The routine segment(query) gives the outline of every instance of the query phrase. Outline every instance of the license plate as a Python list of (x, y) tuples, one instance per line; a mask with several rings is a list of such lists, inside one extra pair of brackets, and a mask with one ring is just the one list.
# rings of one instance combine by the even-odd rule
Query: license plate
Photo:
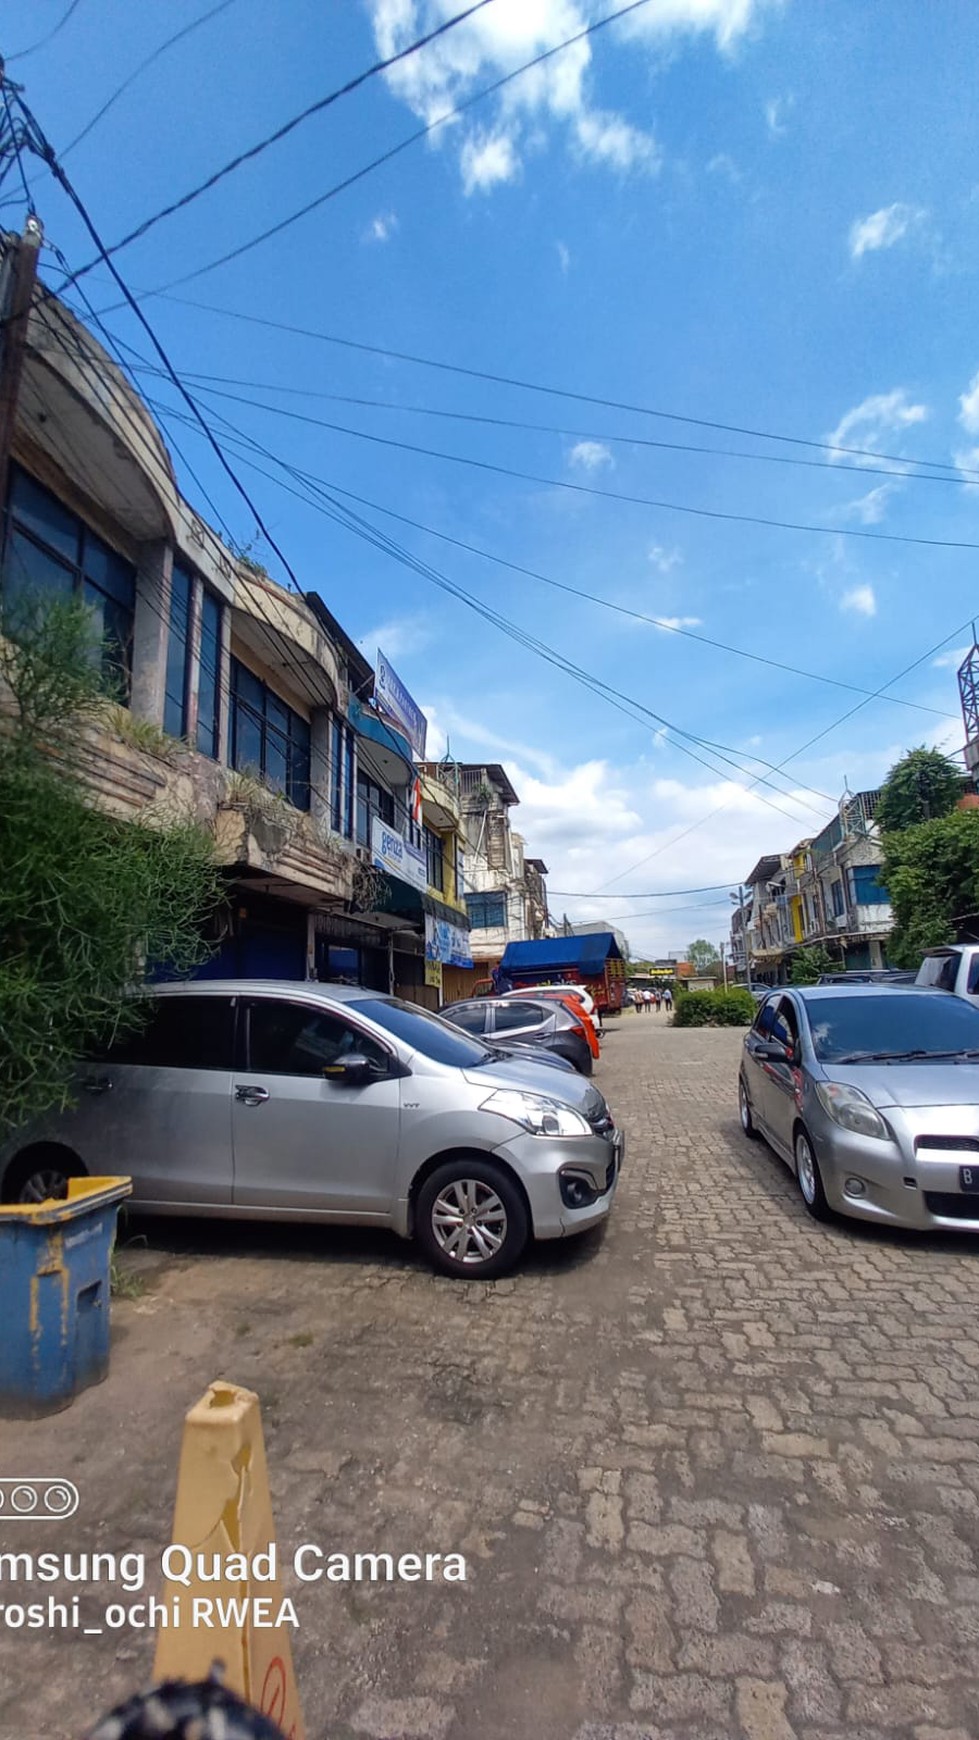
[(961, 1192), (969, 1194), (979, 1194), (979, 1165), (974, 1166), (960, 1166), (959, 1170), (960, 1188)]

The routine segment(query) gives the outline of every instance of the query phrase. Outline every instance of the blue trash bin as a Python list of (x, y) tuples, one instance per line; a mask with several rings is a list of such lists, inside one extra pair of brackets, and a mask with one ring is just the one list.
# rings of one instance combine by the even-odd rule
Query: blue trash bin
[(119, 1202), (132, 1191), (130, 1178), (90, 1177), (69, 1180), (67, 1199), (0, 1207), (0, 1319), (5, 1327), (0, 1342), (0, 1418), (33, 1418), (67, 1408), (80, 1391), (106, 1377), (109, 1359), (110, 1266)]

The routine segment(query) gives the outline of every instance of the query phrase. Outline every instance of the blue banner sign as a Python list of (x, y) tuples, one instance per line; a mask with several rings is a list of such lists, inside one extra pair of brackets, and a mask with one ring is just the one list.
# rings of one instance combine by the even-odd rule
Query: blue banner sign
[(377, 654), (374, 697), (375, 703), (380, 710), (401, 726), (419, 759), (424, 759), (426, 745), (427, 721), (424, 715), (380, 649)]

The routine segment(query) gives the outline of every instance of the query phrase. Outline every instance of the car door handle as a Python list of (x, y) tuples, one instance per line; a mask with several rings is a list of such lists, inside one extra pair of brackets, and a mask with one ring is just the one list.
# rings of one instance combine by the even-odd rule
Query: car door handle
[(256, 1106), (269, 1099), (269, 1089), (256, 1085), (243, 1085), (236, 1088), (236, 1099), (245, 1105)]
[(84, 1091), (92, 1095), (101, 1095), (111, 1090), (113, 1085), (111, 1079), (107, 1077), (90, 1077), (82, 1083)]

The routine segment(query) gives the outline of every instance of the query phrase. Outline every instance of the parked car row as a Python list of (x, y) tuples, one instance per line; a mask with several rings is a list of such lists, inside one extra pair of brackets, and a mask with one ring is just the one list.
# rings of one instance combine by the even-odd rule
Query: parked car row
[[(509, 1044), (511, 1028), (480, 1036), (413, 1004), (361, 988), (257, 981), (212, 981), (158, 987), (140, 998), (143, 1022), (78, 1071), (76, 1105), (16, 1135), (0, 1151), (0, 1201), (31, 1203), (66, 1194), (69, 1177), (120, 1172), (133, 1178), (131, 1209), (176, 1215), (375, 1224), (416, 1239), (435, 1266), (454, 1276), (489, 1279), (514, 1266), (531, 1238), (546, 1240), (575, 1235), (605, 1219), (614, 1199), (624, 1142), (601, 1092), (556, 1056)], [(558, 1034), (571, 1033), (564, 1006), (540, 1003)]]
[(818, 1220), (835, 1213), (905, 1228), (979, 1230), (979, 1008), (938, 988), (897, 984), (821, 985), (773, 991), (762, 1004), (744, 1042), (738, 1081), (739, 1114), (745, 1135), (763, 1137), (794, 1174), (806, 1208)]
[(582, 1075), (591, 1075), (594, 1061), (601, 1055), (596, 1022), (584, 1005), (591, 998), (570, 988), (539, 987), (529, 991), (460, 1000), (444, 1006), (440, 1013), (455, 1026), (494, 1045), (534, 1047), (542, 1052), (563, 1059)]

